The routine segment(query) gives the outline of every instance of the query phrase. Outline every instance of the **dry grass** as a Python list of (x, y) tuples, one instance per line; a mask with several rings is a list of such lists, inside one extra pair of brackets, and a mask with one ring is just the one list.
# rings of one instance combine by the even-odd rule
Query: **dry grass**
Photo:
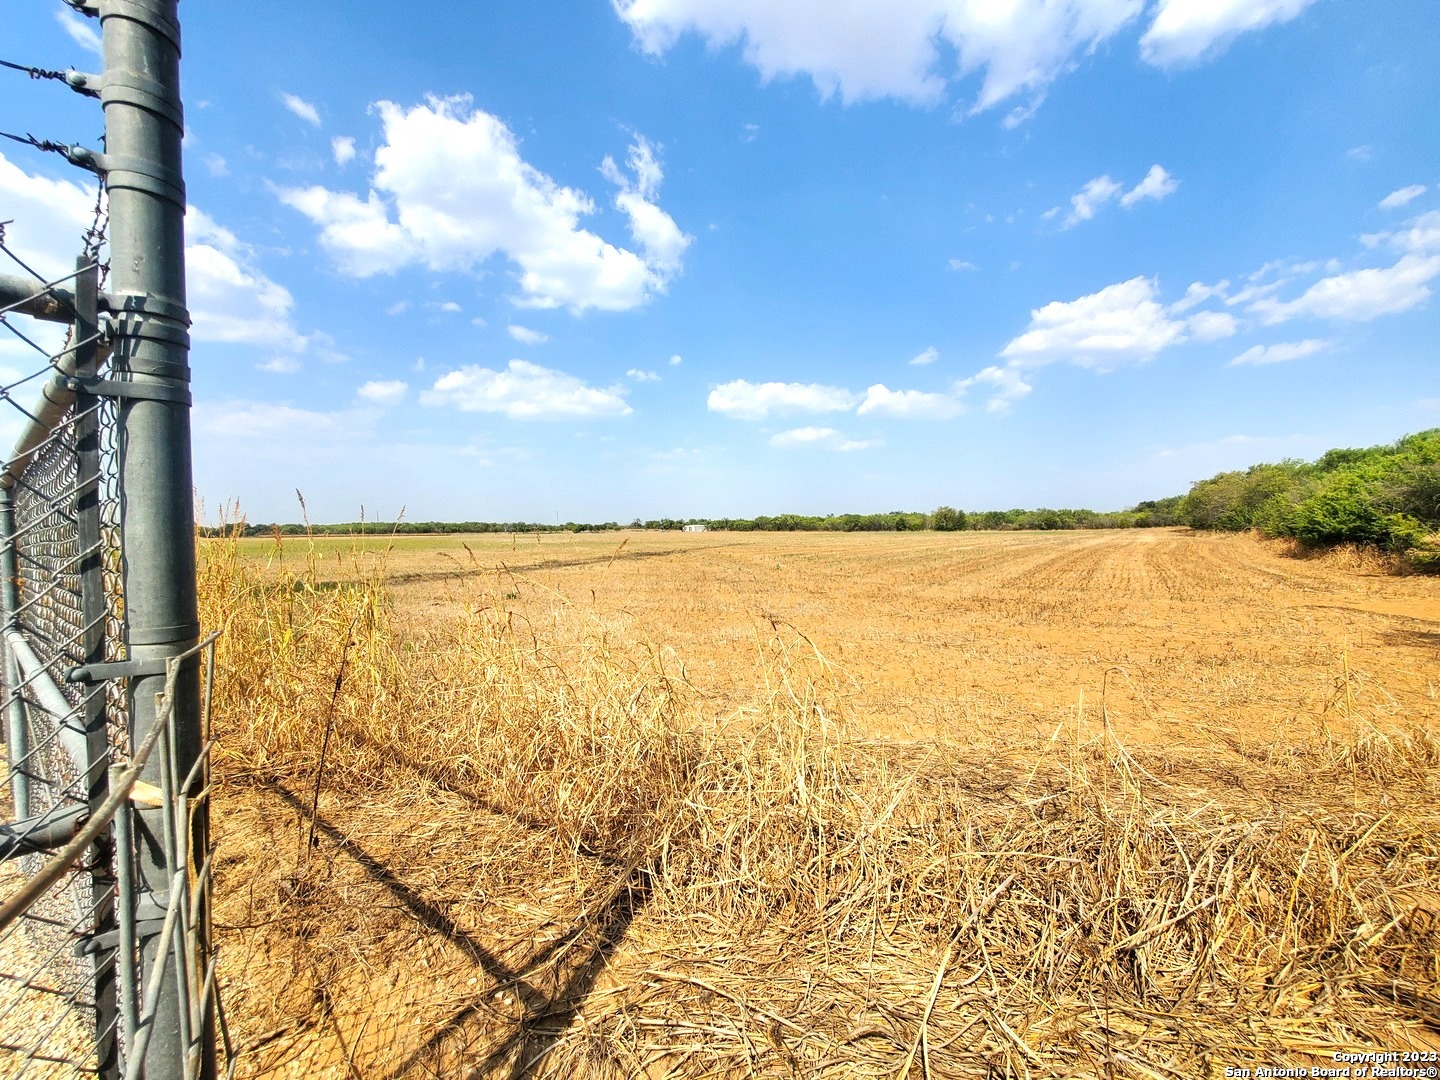
[(1338, 569), (1343, 572), (1374, 575), (1382, 574), (1401, 575), (1412, 573), (1414, 568), (1405, 557), (1368, 545), (1350, 543), (1319, 547), (1309, 546), (1293, 539), (1284, 538), (1268, 541), (1268, 546), (1288, 558), (1301, 559)]
[[(1115, 533), (807, 534), (653, 534), (521, 537), (402, 537), (386, 556), (384, 536), (367, 542), (374, 550), (359, 557), (359, 576), (384, 571), (393, 624), (409, 640), (444, 634), (476, 605), (497, 604), (533, 625), (549, 645), (580, 645), (599, 630), (613, 641), (651, 642), (706, 700), (712, 717), (759, 706), (755, 635), (772, 636), (771, 623), (798, 626), (846, 674), (845, 703), (866, 734), (904, 739), (1047, 736), (1075, 713), (1079, 696), (1099, 700), (1109, 668), (1123, 667), (1128, 681), (1111, 679), (1108, 710), (1114, 729), (1128, 746), (1300, 737), (1312, 734), (1347, 667), (1354, 695), (1374, 718), (1440, 726), (1440, 680), (1436, 679), (1440, 592), (1436, 579), (1368, 572), (1322, 559), (1299, 560), (1246, 536), (1192, 534), (1182, 530), (1137, 530)], [(358, 577), (350, 540), (316, 541), (317, 575), (329, 583)], [(292, 543), (274, 560), (274, 543), (248, 539), (240, 551), (272, 572), (306, 573), (307, 545)]]
[(1126, 747), (1111, 724), (1111, 695), (1138, 693), (1119, 668), (1042, 741), (1000, 726), (954, 738), (876, 742), (855, 711), (855, 685), (801, 632), (780, 619), (751, 622), (752, 696), (725, 711), (687, 678), (674, 652), (619, 630), (607, 610), (572, 605), (543, 582), (511, 573), (426, 622), (397, 619), (380, 565), (358, 561), (336, 576), (312, 560), (264, 567), (217, 542), (203, 550), (202, 600), (206, 625), (222, 625), (219, 932), (228, 998), (249, 1074), (364, 1076), (1209, 1076), (1233, 1065), (1327, 1062), (1335, 1049), (1435, 1047), (1440, 1026), (1440, 743), (1429, 729), (1371, 709), (1348, 669), (1306, 731), (1180, 747)]

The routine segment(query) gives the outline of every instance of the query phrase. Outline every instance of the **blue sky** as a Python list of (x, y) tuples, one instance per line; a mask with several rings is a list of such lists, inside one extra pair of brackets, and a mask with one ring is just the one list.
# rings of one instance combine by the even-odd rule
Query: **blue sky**
[[(1432, 0), (730, 0), (592, 0), (498, 5), (259, 3), (183, 6), (197, 488), (210, 507), (235, 499), (252, 521), (297, 519), (297, 487), (317, 520), (390, 519), (576, 520), (1058, 505), (1111, 509), (1173, 493), (1221, 469), (1385, 440), (1440, 423), (1436, 289), (1440, 276), (1440, 44)], [(49, 269), (70, 263), (90, 205), (84, 177), (54, 156), (0, 146), (0, 212), (12, 246)], [(30, 0), (11, 12), (3, 59), (94, 70), (94, 24), (47, 0)], [(13, 74), (0, 101), (0, 128), (93, 146), (102, 126), (95, 104)], [(21, 371), (24, 351), (5, 343), (0, 364)]]

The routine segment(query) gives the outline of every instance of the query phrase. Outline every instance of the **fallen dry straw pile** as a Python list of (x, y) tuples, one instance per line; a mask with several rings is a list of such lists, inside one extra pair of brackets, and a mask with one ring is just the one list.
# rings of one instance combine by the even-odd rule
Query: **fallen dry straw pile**
[[(1044, 743), (877, 745), (850, 732), (843, 681), (798, 633), (782, 627), (757, 638), (757, 704), (735, 716), (714, 717), (668, 651), (608, 635), (603, 622), (526, 582), (500, 578), (453, 626), (400, 633), (376, 579), (321, 588), (315, 568), (296, 578), (265, 577), (216, 543), (206, 551), (203, 591), (209, 624), (228, 623), (221, 654), (220, 939), (230, 1001), (251, 1074), (288, 1068), (344, 1076), (1210, 1076), (1231, 1065), (1327, 1063), (1336, 1049), (1434, 1047), (1440, 1030), (1440, 745), (1429, 732), (1374, 729), (1359, 716), (1331, 715), (1326, 733), (1263, 745), (1129, 753), (1095, 714)], [(505, 595), (549, 603), (547, 625), (522, 619)]]

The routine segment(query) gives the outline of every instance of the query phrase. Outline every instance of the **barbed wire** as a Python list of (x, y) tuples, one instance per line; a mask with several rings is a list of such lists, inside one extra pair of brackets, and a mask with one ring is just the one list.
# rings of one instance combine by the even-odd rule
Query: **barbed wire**
[(91, 223), (82, 236), (85, 258), (97, 264), (99, 272), (99, 288), (103, 289), (106, 284), (110, 267), (109, 261), (100, 262), (100, 253), (108, 238), (109, 210), (106, 186), (102, 182), (97, 185), (96, 199)]
[[(101, 252), (108, 239), (109, 209), (106, 186), (102, 182), (97, 185), (95, 202), (90, 223), (82, 233), (83, 256), (98, 267), (98, 284), (102, 290), (107, 282), (110, 266), (108, 260), (101, 262)], [(52, 361), (73, 347), (73, 324), (67, 328), (64, 341), (60, 349), (53, 354), (16, 327), (4, 314), (0, 314), (0, 324), (13, 335)], [(48, 287), (53, 283), (30, 265), (7, 245), (6, 227), (14, 223), (13, 218), (0, 223), (0, 251), (44, 287)], [(0, 131), (1, 135), (44, 148), (45, 140), (37, 140), (32, 136), (22, 139)]]
[(26, 73), (33, 80), (55, 80), (68, 82), (67, 72), (50, 69), (46, 69), (0, 60), (0, 66), (9, 69)]
[(22, 136), (7, 132), (0, 131), (0, 136), (22, 144), (31, 146), (44, 152), (66, 153), (69, 149), (68, 145), (45, 139), (37, 139), (33, 134), (27, 133)]

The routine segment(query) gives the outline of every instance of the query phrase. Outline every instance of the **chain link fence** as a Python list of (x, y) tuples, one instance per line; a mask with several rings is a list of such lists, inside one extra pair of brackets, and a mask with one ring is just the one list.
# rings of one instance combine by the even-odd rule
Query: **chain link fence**
[[(105, 346), (101, 211), (75, 274), (47, 281), (13, 255), (0, 230), (0, 259), (9, 258), (22, 274), (0, 277), (0, 328), (35, 356), (35, 367), (0, 388), (0, 427), (20, 426), (14, 452), (0, 471), (0, 596), (4, 619), (0, 734), (7, 748), (0, 817), (14, 817), (0, 832), (0, 1000), (0, 1076), (212, 1076), (215, 1018), (224, 1035), (203, 912), (208, 910), (210, 852), (190, 852), (195, 816), (209, 798), (208, 743), (187, 775), (181, 772), (175, 729), (175, 677), (209, 657), (203, 695), (208, 712), (213, 637), (151, 670), (130, 662), (126, 642), (120, 424), (116, 398), (95, 393), (115, 377)], [(160, 810), (168, 895), (136, 888), (137, 813)], [(125, 681), (136, 674), (167, 674), (165, 702), (143, 745), (133, 745)], [(181, 1057), (175, 1070), (145, 1068), (147, 1047), (166, 991), (178, 992)], [(20, 324), (17, 314), (69, 322), (63, 342), (49, 352), (44, 329)], [(162, 760), (160, 784), (141, 781), (141, 768), (154, 753)], [(161, 959), (146, 965), (146, 940)]]
[(197, 610), (189, 412), (190, 346), (183, 239), (185, 209), (178, 0), (65, 0), (78, 16), (98, 20), (105, 69), (97, 74), (0, 60), (0, 67), (98, 101), (106, 129), (99, 149), (1, 131), (27, 153), (54, 154), (98, 179), (94, 212), (72, 274), (44, 276), (15, 251), (53, 252), (53, 242), (6, 243), (5, 206), (0, 206), (0, 357), (27, 356), (18, 369), (0, 364), (0, 446), (14, 437), (14, 451), (0, 463), (0, 729), (7, 747), (0, 827), (0, 1075), (85, 1075), (132, 1080), (213, 1080), (225, 1031), (210, 940), (209, 708), (214, 636), (202, 639)]
[[(100, 583), (95, 570), (108, 561), (119, 566), (119, 535), (112, 532), (113, 554), (99, 537), (99, 508), (108, 501), (112, 518), (119, 518), (116, 474), (102, 476), (98, 450), (101, 401), (69, 392), (64, 381), (96, 369), (98, 334), (93, 311), (86, 320), (74, 309), (76, 293), (96, 294), (103, 237), (103, 202), (98, 201), (92, 241), (75, 274), (61, 281), (46, 281), (14, 254), (0, 234), (0, 253), (33, 289), (30, 295), (11, 301), (1, 318), (8, 334), (34, 354), (37, 366), (0, 392), (8, 412), (20, 422), (22, 436), (0, 479), (0, 567), (4, 570), (6, 786), (16, 822), (5, 831), (6, 879), (35, 878), (55, 840), (78, 829), (104, 785), (110, 746), (124, 747), (124, 717), (107, 710), (105, 688), (69, 681), (71, 670), (123, 650), (123, 632), (93, 619), (111, 606), (89, 593)], [(44, 1064), (49, 1072), (108, 1071), (118, 1033), (112, 961), (76, 949), (112, 927), (117, 893), (109, 853), (98, 845), (54, 887), (36, 899), (0, 936), (0, 1052), (18, 1061), (17, 1076)], [(45, 328), (17, 327), (15, 314), (44, 299), (73, 316), (63, 343), (54, 354), (45, 349)], [(27, 409), (20, 394), (40, 402)]]

